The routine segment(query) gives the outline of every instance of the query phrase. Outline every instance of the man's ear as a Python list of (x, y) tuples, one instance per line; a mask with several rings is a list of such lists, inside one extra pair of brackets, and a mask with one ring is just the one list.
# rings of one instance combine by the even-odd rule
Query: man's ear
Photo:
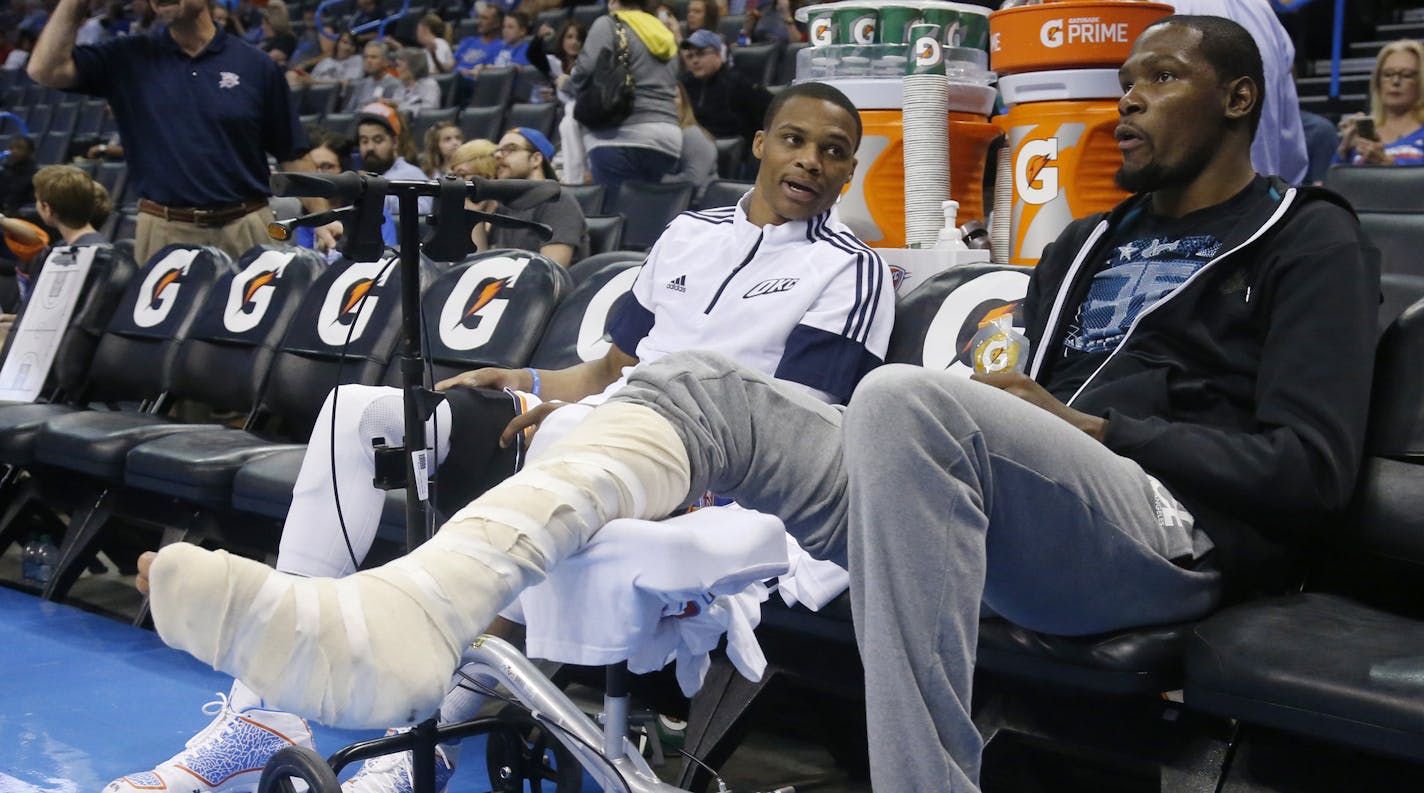
[(758, 130), (755, 134), (752, 143), (751, 153), (758, 160), (762, 160), (765, 136), (765, 131)]
[(1251, 78), (1246, 76), (1241, 76), (1227, 83), (1227, 102), (1225, 111), (1227, 119), (1233, 120), (1248, 117), (1257, 105), (1260, 99), (1259, 88)]

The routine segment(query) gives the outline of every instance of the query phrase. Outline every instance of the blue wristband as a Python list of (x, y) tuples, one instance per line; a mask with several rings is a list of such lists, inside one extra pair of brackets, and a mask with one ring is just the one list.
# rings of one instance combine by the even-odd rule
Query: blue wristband
[(526, 367), (525, 370), (531, 374), (532, 380), (532, 387), (530, 391), (535, 397), (539, 397), (541, 390), (541, 381), (540, 376), (537, 370), (531, 367)]

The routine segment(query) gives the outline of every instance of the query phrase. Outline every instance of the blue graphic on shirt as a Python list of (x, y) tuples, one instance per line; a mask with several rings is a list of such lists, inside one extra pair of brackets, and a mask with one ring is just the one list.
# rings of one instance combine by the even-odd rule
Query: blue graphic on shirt
[(1213, 235), (1198, 235), (1172, 239), (1157, 237), (1133, 240), (1113, 250), (1106, 268), (1095, 275), (1077, 316), (1065, 339), (1065, 345), (1070, 349), (1086, 353), (1110, 352), (1116, 349), (1137, 317), (1188, 279), (1220, 251), (1221, 242)]

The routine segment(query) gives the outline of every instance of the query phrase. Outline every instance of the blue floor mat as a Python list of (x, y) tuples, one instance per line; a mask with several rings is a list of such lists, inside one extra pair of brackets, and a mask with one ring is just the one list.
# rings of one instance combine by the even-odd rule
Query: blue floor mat
[[(229, 690), (231, 679), (182, 652), (166, 647), (155, 633), (67, 606), (47, 602), (30, 594), (0, 587), (0, 793), (99, 793), (107, 782), (125, 774), (147, 769), (178, 751), (186, 740), (210, 721), (201, 706)], [(483, 737), (463, 741), (461, 762), (448, 793), (489, 791)], [(339, 730), (312, 724), (318, 751), (325, 755), (351, 743), (382, 735), (380, 730)], [(585, 791), (597, 789), (585, 774)]]

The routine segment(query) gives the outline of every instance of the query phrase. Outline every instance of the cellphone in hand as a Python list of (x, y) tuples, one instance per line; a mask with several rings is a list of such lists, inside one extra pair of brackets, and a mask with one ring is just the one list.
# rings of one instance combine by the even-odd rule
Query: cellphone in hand
[(1356, 135), (1365, 139), (1376, 141), (1380, 140), (1375, 126), (1374, 119), (1369, 117), (1363, 117), (1356, 121), (1355, 128)]

